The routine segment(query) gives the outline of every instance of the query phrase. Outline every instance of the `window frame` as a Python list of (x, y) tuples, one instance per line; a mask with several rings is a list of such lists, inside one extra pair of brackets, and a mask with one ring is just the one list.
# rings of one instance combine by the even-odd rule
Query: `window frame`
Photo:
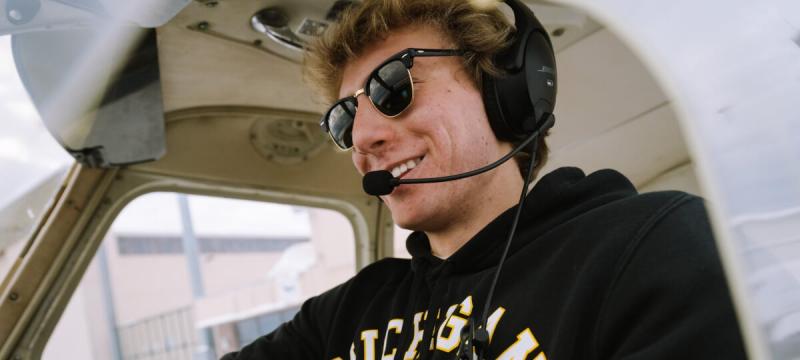
[(5, 298), (16, 300), (0, 302), (0, 317), (6, 325), (0, 325), (0, 338), (7, 338), (0, 346), (0, 358), (16, 356), (39, 358), (71, 298), (114, 220), (129, 203), (140, 196), (155, 192), (169, 192), (312, 207), (337, 211), (351, 223), (355, 242), (356, 271), (384, 256), (392, 255), (392, 221), (384, 205), (373, 197), (363, 196), (330, 195), (326, 197), (285, 191), (278, 188), (236, 186), (227, 183), (183, 178), (138, 170), (134, 168), (116, 169), (90, 169), (76, 164), (70, 170), (50, 209), (42, 218), (29, 240), (17, 263), (3, 281), (1, 291)]

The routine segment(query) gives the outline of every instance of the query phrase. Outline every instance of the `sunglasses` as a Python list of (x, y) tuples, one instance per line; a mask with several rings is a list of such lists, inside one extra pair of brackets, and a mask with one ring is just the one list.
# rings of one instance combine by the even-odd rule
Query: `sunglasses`
[(376, 110), (391, 119), (403, 113), (411, 104), (414, 96), (413, 83), (410, 71), (415, 57), (461, 56), (466, 52), (455, 49), (421, 49), (409, 48), (398, 53), (389, 58), (373, 70), (367, 78), (363, 87), (350, 96), (337, 100), (323, 116), (320, 122), (321, 129), (328, 133), (335, 144), (342, 150), (347, 150), (353, 147), (352, 132), (358, 104), (357, 97), (364, 93)]

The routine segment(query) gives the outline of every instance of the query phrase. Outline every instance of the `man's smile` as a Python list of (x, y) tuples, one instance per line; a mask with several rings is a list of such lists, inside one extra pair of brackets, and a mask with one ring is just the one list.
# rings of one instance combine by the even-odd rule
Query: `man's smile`
[(400, 178), (404, 176), (419, 165), (424, 158), (424, 156), (419, 156), (411, 158), (393, 164), (389, 166), (384, 170), (390, 171), (395, 178)]

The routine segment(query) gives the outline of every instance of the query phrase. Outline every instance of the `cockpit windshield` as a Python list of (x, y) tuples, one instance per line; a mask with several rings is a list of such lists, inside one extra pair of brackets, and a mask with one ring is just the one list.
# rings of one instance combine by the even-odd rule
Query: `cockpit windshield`
[[(19, 78), (11, 50), (11, 35), (0, 36), (0, 115), (0, 169), (2, 189), (0, 193), (0, 252), (5, 251), (7, 257), (22, 247), (18, 244), (30, 234), (33, 226), (47, 206), (73, 159), (67, 153), (50, 135), (41, 121), (39, 114), (29, 97)], [(0, 274), (4, 274), (8, 271), (3, 266), (7, 262), (0, 260)]]

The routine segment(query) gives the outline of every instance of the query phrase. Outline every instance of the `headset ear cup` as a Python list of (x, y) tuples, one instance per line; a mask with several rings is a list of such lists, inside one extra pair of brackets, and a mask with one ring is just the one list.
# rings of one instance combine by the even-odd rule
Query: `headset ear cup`
[(493, 63), (504, 72), (502, 76), (496, 77), (484, 73), (481, 89), (485, 109), (491, 126), (498, 139), (512, 142), (522, 140), (535, 131), (539, 130), (552, 113), (555, 102), (557, 84), (554, 54), (548, 34), (529, 8), (519, 0), (504, 0), (514, 11), (516, 31), (511, 35), (509, 47), (495, 55)]
[(488, 74), (484, 73), (482, 79), (482, 96), (486, 113), (491, 127), (495, 135), (499, 140), (506, 141), (513, 141), (515, 138), (512, 130), (507, 124), (504, 118), (496, 89), (497, 81), (494, 77)]

